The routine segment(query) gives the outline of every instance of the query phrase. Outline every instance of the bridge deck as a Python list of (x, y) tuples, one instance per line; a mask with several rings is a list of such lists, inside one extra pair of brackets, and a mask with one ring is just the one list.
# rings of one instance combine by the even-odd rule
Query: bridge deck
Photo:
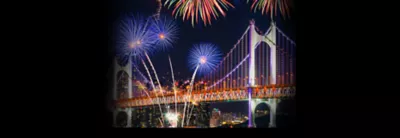
[[(166, 94), (163, 98), (160, 94), (157, 96), (153, 95), (144, 97), (125, 99), (117, 101), (117, 105), (120, 107), (127, 107), (146, 106), (156, 104), (172, 104), (176, 102), (178, 103), (182, 103), (189, 100), (189, 95), (184, 92), (177, 92), (176, 99), (174, 94)], [(238, 100), (248, 100), (248, 95), (247, 88), (243, 88), (241, 89), (236, 89), (216, 91), (195, 91), (191, 93), (190, 100), (192, 102), (208, 102), (215, 101)], [(272, 97), (276, 98), (293, 97), (296, 90), (294, 86), (266, 86), (264, 87), (253, 87), (252, 90), (253, 91), (252, 98), (272, 98)]]

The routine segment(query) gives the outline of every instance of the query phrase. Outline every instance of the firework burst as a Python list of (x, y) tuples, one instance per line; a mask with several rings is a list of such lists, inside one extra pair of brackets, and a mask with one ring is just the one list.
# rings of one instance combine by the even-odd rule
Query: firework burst
[(215, 68), (218, 63), (219, 63), (220, 57), (222, 55), (218, 49), (214, 44), (207, 43), (204, 43), (195, 45), (194, 46), (190, 51), (189, 58), (189, 66), (193, 69), (195, 69), (199, 64), (199, 70), (198, 68), (199, 74), (201, 74), (205, 73), (208, 71)]
[(120, 24), (120, 38), (118, 44), (118, 51), (120, 56), (136, 56), (141, 57), (145, 56), (143, 55), (147, 50), (147, 52), (153, 50), (152, 45), (154, 42), (154, 40), (150, 38), (151, 34), (148, 30), (148, 23), (150, 19), (146, 19), (139, 15), (135, 17), (133, 16), (129, 16), (122, 20)]
[[(257, 9), (260, 10), (261, 10), (262, 14), (270, 12), (271, 18), (275, 12), (275, 16), (277, 16), (277, 10), (279, 9), (284, 18), (287, 16), (290, 18), (289, 10), (290, 4), (290, 0), (253, 0), (251, 7), (252, 11), (253, 10), (253, 8), (255, 13)], [(249, 1), (250, 0), (246, 1), (249, 2)]]
[(182, 16), (182, 20), (189, 20), (191, 17), (191, 21), (193, 28), (195, 22), (198, 23), (199, 17), (203, 22), (205, 27), (207, 24), (211, 25), (211, 18), (217, 19), (217, 18), (221, 13), (224, 17), (226, 14), (224, 10), (228, 10), (229, 6), (230, 7), (234, 8), (234, 6), (226, 0), (167, 0), (164, 5), (169, 4), (168, 8), (169, 8), (175, 3), (174, 9), (172, 13), (176, 18), (178, 15)]
[(150, 31), (152, 35), (152, 39), (157, 41), (155, 41), (155, 43), (156, 46), (160, 46), (162, 50), (165, 50), (172, 46), (172, 44), (177, 38), (178, 27), (177, 26), (173, 20), (169, 19), (166, 17), (161, 17), (158, 19), (153, 20), (151, 26)]

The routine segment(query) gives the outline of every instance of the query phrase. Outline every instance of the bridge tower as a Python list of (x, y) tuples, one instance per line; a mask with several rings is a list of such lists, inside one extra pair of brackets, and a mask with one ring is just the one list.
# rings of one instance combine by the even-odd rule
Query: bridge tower
[[(118, 88), (118, 83), (120, 79), (118, 75), (120, 71), (125, 72), (128, 74), (128, 98), (132, 98), (132, 62), (131, 58), (128, 59), (128, 63), (126, 65), (122, 66), (119, 64), (118, 63), (118, 59), (115, 57), (112, 64), (113, 64), (113, 68), (112, 85), (113, 88), (112, 89), (113, 100), (115, 101), (119, 100), (118, 91), (117, 86)], [(131, 127), (131, 115), (132, 113), (131, 108), (121, 109), (120, 107), (116, 107), (113, 112), (113, 125), (117, 127), (116, 120), (118, 112), (126, 112), (128, 116), (127, 121), (127, 126), (125, 127)]]
[[(258, 45), (262, 42), (266, 42), (269, 46), (271, 50), (270, 57), (271, 61), (270, 62), (271, 77), (270, 84), (275, 86), (276, 82), (277, 67), (276, 62), (276, 26), (275, 22), (271, 22), (271, 24), (268, 30), (265, 34), (261, 34), (261, 36), (256, 30), (255, 25), (255, 21), (251, 19), (250, 23), (249, 36), (250, 61), (249, 64), (249, 71), (248, 94), (248, 111), (249, 121), (248, 127), (255, 127), (254, 123), (255, 119), (254, 116), (254, 112), (255, 108), (257, 105), (252, 99), (252, 95), (253, 87), (257, 86), (255, 79), (256, 70), (255, 57), (256, 59), (255, 53), (257, 45)], [(269, 106), (271, 111), (270, 112), (270, 122), (269, 126), (271, 127), (275, 127), (276, 125), (276, 121), (275, 116), (277, 103), (279, 102), (278, 99), (269, 98), (267, 103)]]

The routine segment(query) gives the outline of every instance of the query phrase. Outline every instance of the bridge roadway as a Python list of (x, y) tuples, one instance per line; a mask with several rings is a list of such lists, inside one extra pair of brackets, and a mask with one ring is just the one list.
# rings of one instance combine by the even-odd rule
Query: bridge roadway
[[(221, 90), (211, 90), (193, 91), (190, 97), (191, 101), (200, 102), (206, 102), (234, 100), (234, 101), (243, 100), (248, 100), (248, 88), (237, 88), (239, 89)], [(260, 86), (252, 87), (252, 98), (257, 98), (261, 99), (270, 98), (277, 98), (294, 97), (296, 89), (294, 85), (270, 85), (268, 86)], [(175, 104), (175, 96), (173, 92), (169, 92), (166, 94), (164, 94), (164, 99), (159, 93), (158, 96), (153, 94), (149, 96), (139, 97), (127, 99), (122, 99), (117, 101), (117, 105), (122, 108), (131, 107), (146, 106), (156, 104)], [(176, 97), (177, 103), (181, 103), (185, 102), (185, 96), (187, 99), (189, 95), (184, 91), (178, 91)]]

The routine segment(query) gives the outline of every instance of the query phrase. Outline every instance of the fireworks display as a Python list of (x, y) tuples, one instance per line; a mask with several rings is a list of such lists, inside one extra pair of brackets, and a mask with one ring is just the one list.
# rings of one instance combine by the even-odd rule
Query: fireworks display
[[(207, 26), (212, 24), (212, 20), (217, 20), (221, 15), (225, 17), (229, 8), (236, 8), (227, 0), (166, 0), (164, 4), (161, 0), (156, 0), (158, 5), (156, 13), (146, 18), (138, 14), (127, 16), (119, 23), (117, 45), (117, 59), (132, 61), (131, 67), (125, 67), (120, 70), (132, 71), (127, 77), (132, 80), (124, 85), (124, 92), (130, 95), (124, 98), (132, 98), (128, 100), (122, 99), (118, 104), (125, 108), (132, 108), (143, 107), (153, 105), (154, 110), (158, 110), (155, 106), (157, 103), (160, 116), (154, 112), (152, 108), (140, 111), (139, 117), (131, 118), (141, 122), (149, 120), (139, 118), (144, 115), (149, 117), (154, 113), (153, 117), (159, 119), (160, 123), (150, 120), (151, 124), (142, 123), (142, 127), (169, 127), (173, 128), (194, 125), (202, 126), (207, 123), (198, 124), (200, 123), (191, 121), (191, 116), (196, 117), (193, 121), (197, 121), (206, 111), (200, 108), (210, 108), (206, 105), (202, 107), (203, 102), (212, 101), (217, 101), (226, 102), (223, 100), (239, 100), (240, 96), (232, 97), (222, 97), (218, 99), (201, 98), (202, 96), (198, 96), (198, 92), (219, 92), (217, 90), (225, 91), (230, 90), (232, 94), (236, 94), (231, 91), (237, 88), (243, 88), (249, 80), (257, 80), (255, 73), (261, 74), (258, 82), (268, 81), (263, 87), (267, 89), (267, 84), (275, 84), (276, 72), (257, 72), (250, 69), (259, 70), (269, 70), (261, 68), (264, 64), (270, 64), (262, 61), (274, 61), (273, 54), (271, 56), (261, 53), (271, 49), (259, 50), (258, 54), (247, 54), (257, 52), (253, 46), (249, 48), (248, 44), (254, 43), (255, 38), (261, 38), (261, 35), (251, 36), (244, 34), (227, 55), (222, 62), (221, 60), (223, 55), (216, 44), (208, 43), (199, 43), (192, 46), (188, 54), (188, 64), (193, 73), (190, 80), (183, 81), (175, 80), (172, 62), (170, 56), (168, 58), (171, 71), (172, 83), (168, 80), (161, 83), (154, 65), (151, 59), (152, 54), (159, 51), (165, 51), (172, 48), (178, 38), (179, 29), (174, 19), (171, 19), (166, 16), (160, 16), (162, 6), (173, 7), (172, 14), (175, 18), (180, 17), (184, 21), (190, 21), (193, 28), (195, 24)], [(251, 6), (251, 11), (261, 11), (262, 14), (268, 14), (277, 16), (278, 12), (285, 18), (289, 15), (290, 0), (246, 0)], [(147, 76), (141, 73), (137, 63), (142, 63)], [(217, 71), (207, 76), (207, 73), (215, 69), (219, 64), (221, 65)], [(251, 106), (250, 102), (252, 97), (250, 88), (249, 101), (249, 114), (251, 114)], [(286, 70), (280, 71), (289, 75), (288, 72), (292, 70), (289, 65)], [(259, 63), (264, 63), (257, 68), (254, 65), (253, 59)], [(138, 73), (144, 79), (137, 79), (134, 73)], [(198, 79), (195, 84), (195, 78), (201, 75), (205, 75), (204, 78)], [(169, 104), (176, 104), (171, 113)], [(183, 109), (177, 106), (178, 103), (183, 103)], [(235, 4), (239, 4), (242, 0), (234, 0)], [(199, 108), (193, 115), (193, 111), (195, 106)], [(250, 83), (249, 87), (258, 86), (258, 85)], [(122, 77), (112, 80), (119, 82)], [(283, 60), (281, 54), (277, 60)], [(271, 67), (272, 69), (278, 70), (278, 67)], [(172, 84), (172, 90), (167, 86)], [(134, 67), (138, 72), (131, 70)], [(198, 34), (191, 37), (197, 38)], [(182, 69), (178, 65), (176, 69)], [(278, 43), (282, 40), (277, 38)], [(185, 43), (179, 45), (184, 45), (189, 46)], [(179, 51), (178, 56), (183, 52)], [(249, 34), (246, 29), (245, 34)], [(153, 78), (158, 83), (153, 82)], [(170, 97), (172, 93), (175, 97)], [(251, 124), (251, 115), (249, 115)], [(117, 65), (115, 68), (120, 69)], [(247, 8), (245, 12), (249, 12)], [(162, 79), (166, 79), (161, 75)], [(231, 19), (235, 21), (238, 19)], [(242, 46), (238, 48), (235, 46)], [(234, 51), (235, 48), (239, 50)]]
[(214, 44), (207, 43), (204, 43), (195, 45), (194, 46), (190, 51), (188, 59), (189, 59), (189, 66), (193, 69), (195, 69), (197, 65), (201, 64), (200, 65), (198, 70), (200, 75), (212, 69), (220, 62), (220, 56), (222, 55), (218, 49)]
[(149, 20), (147, 20), (139, 15), (135, 17), (133, 16), (129, 16), (122, 20), (120, 26), (120, 38), (118, 44), (119, 55), (122, 56), (136, 56), (140, 57), (144, 56), (145, 51), (149, 51), (153, 50), (152, 45), (154, 42), (154, 40), (150, 38), (151, 34), (148, 30), (147, 32), (148, 24)]
[(168, 8), (170, 8), (173, 4), (175, 8), (172, 13), (176, 18), (178, 15), (182, 16), (182, 20), (191, 20), (192, 25), (193, 27), (196, 21), (197, 24), (200, 18), (203, 22), (205, 27), (207, 24), (211, 25), (211, 18), (217, 19), (217, 18), (221, 13), (224, 17), (226, 14), (224, 10), (228, 10), (229, 6), (230, 7), (234, 8), (234, 6), (226, 0), (167, 0), (164, 5), (168, 4)]
[[(262, 14), (270, 12), (271, 18), (275, 12), (275, 16), (277, 16), (277, 9), (278, 11), (278, 8), (285, 19), (286, 15), (290, 18), (289, 9), (290, 4), (290, 0), (251, 0), (253, 1), (251, 7), (252, 11), (253, 10), (253, 8), (255, 13), (257, 9), (260, 10), (261, 10)], [(246, 1), (249, 2), (249, 1), (250, 0)]]
[(177, 39), (178, 28), (174, 21), (165, 17), (162, 16), (158, 19), (156, 19), (152, 21), (152, 24), (150, 28), (152, 36), (152, 39), (156, 40), (155, 43), (156, 46), (162, 48), (160, 49), (165, 50), (170, 47), (171, 47), (173, 42)]

